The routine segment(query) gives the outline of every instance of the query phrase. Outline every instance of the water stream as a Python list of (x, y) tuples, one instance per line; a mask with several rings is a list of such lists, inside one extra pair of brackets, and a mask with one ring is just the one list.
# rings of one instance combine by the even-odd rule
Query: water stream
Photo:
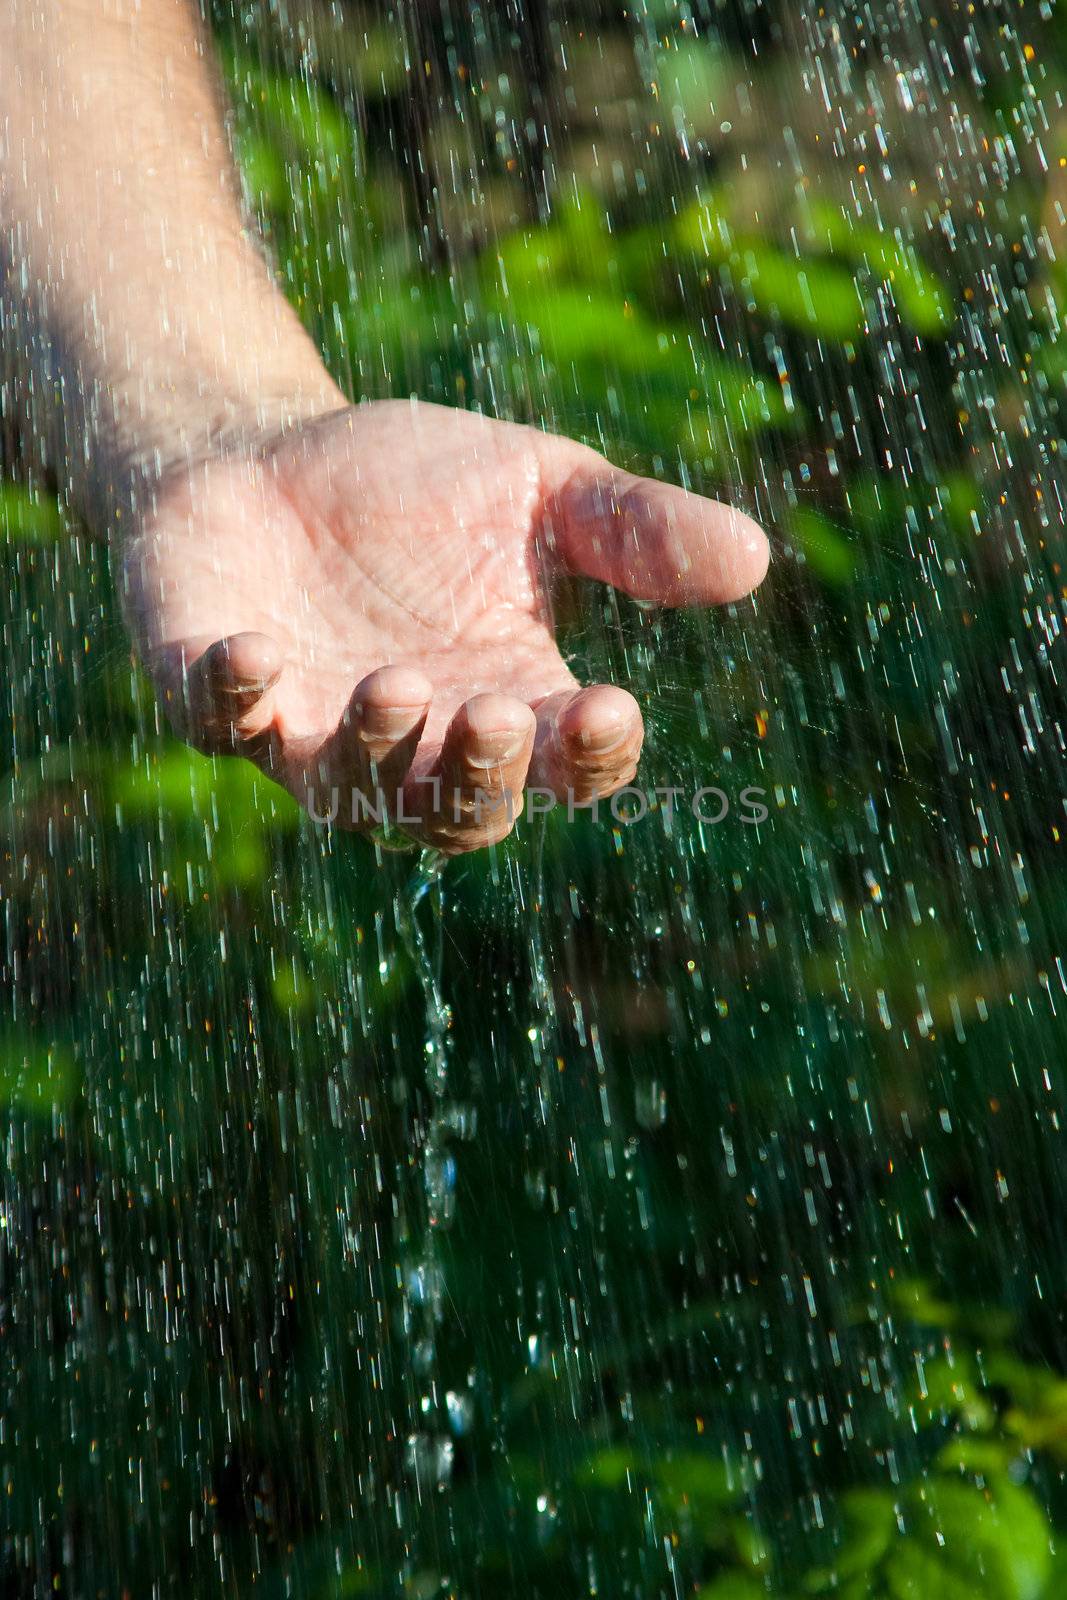
[(736, 0), (407, 5), (217, 5), (212, 15), (248, 200), (287, 291), (353, 401), (419, 396), (576, 435), (631, 469), (748, 507), (772, 538), (771, 575), (754, 598), (707, 611), (660, 611), (578, 578), (554, 588), (555, 624), (574, 673), (628, 684), (647, 721), (641, 820), (556, 808), (489, 853), (417, 861), (312, 822), (248, 764), (195, 755), (170, 734), (123, 633), (106, 551), (86, 538), (4, 422), (0, 489), (3, 806), (0, 900), (0, 1592), (14, 1596), (199, 1597), (716, 1600), (1052, 1600), (1067, 1591), (1067, 1279), (1064, 1010), (1067, 1005), (1067, 741), (1064, 737), (1067, 49), (1057, 6)]

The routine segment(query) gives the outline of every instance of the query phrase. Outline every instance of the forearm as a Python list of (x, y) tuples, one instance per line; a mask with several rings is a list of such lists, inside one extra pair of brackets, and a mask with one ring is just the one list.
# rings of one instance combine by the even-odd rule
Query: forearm
[(343, 402), (295, 315), (273, 283), (257, 243), (246, 233), (203, 27), (186, 0), (0, 0), (0, 295), (5, 389), (77, 505), (97, 524), (108, 521), (162, 468), (207, 448), (218, 435), (331, 408)]

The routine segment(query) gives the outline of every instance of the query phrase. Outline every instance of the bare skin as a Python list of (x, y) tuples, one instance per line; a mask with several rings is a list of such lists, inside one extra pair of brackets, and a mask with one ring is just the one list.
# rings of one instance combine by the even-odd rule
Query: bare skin
[(435, 406), (397, 402), (339, 410), (301, 428), (254, 459), (215, 460), (169, 484), (154, 519), (128, 549), (134, 628), (195, 742), (251, 754), (300, 798), (338, 787), (344, 822), (353, 821), (345, 793), (405, 790), (404, 816), (419, 816), (423, 840), (449, 851), (473, 848), (508, 832), (508, 806), (487, 804), (474, 816), (475, 789), (519, 799), (527, 781), (585, 801), (631, 782), (641, 750), (642, 718), (631, 694), (610, 684), (581, 689), (558, 651), (550, 619), (547, 584), (556, 565), (603, 578), (636, 595), (673, 603), (734, 599), (762, 574), (763, 546), (748, 523), (721, 507), (624, 474), (574, 442)]
[[(247, 755), (306, 803), (310, 790), (340, 789), (339, 825), (353, 825), (346, 792), (400, 794), (408, 833), (451, 854), (494, 843), (510, 830), (528, 783), (588, 801), (632, 781), (643, 729), (636, 700), (621, 686), (579, 686), (554, 643), (549, 588), (557, 570), (582, 573), (666, 606), (737, 600), (760, 581), (768, 564), (765, 535), (741, 513), (662, 484), (630, 477), (574, 441), (436, 406), (395, 401), (355, 407), (336, 389), (243, 228), (199, 27), (181, 0), (65, 0), (0, 0), (0, 58), (17, 68), (0, 86), (0, 289), (16, 334), (7, 351), (21, 393), (32, 394), (49, 368), (66, 374), (57, 428), (26, 406), (76, 504), (119, 541), (130, 632), (181, 734), (201, 749)], [(477, 790), (509, 804), (475, 804)]]

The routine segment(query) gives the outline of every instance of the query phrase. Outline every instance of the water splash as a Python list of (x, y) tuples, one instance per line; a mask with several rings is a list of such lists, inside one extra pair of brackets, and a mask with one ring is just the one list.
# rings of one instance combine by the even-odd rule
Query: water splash
[[(450, 1145), (453, 1137), (470, 1132), (471, 1113), (449, 1099), (449, 1061), (452, 1014), (442, 994), (440, 942), (444, 927), (446, 857), (438, 851), (423, 851), (411, 876), (398, 892), (394, 908), (398, 933), (415, 972), (426, 1020), (423, 1059), (425, 1106), (414, 1127), (410, 1159), (420, 1174), (423, 1215), (407, 1222), (403, 1266), (405, 1336), (410, 1346), (412, 1367), (422, 1388), (418, 1404), (422, 1426), (407, 1439), (407, 1464), (420, 1495), (446, 1486), (451, 1474), (454, 1450), (450, 1427), (458, 1411), (444, 1389), (438, 1369), (438, 1332), (446, 1311), (446, 1281), (439, 1248), (440, 1233), (454, 1220), (456, 1164)], [(419, 912), (428, 914), (437, 944), (432, 943)]]
[(755, 604), (695, 616), (654, 614), (600, 588), (560, 585), (557, 621), (574, 673), (629, 682), (646, 710), (648, 785), (763, 787), (770, 815), (758, 828), (657, 811), (635, 828), (552, 819), (484, 862), (424, 863), (401, 891), (362, 854), (308, 834), (267, 783), (170, 742), (108, 600), (108, 569), (3, 427), (3, 686), (0, 1330), (3, 1334), (0, 1577), (16, 1593), (200, 1593), (731, 1596), (972, 1591), (995, 1600), (1054, 1600), (1063, 1586), (1064, 1241), (1065, 762), (1063, 733), (1066, 57), (1050, 6), (649, 2), (633, 6), (387, 7), (346, 5), (220, 14), (245, 189), (295, 304), (353, 398), (420, 395), (572, 432), (631, 467), (755, 506), (774, 536), (772, 577)]

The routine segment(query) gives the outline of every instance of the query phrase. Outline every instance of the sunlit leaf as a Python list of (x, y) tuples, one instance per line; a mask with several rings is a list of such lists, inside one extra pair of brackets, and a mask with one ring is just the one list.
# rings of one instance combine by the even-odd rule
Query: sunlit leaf
[(291, 189), (284, 161), (275, 144), (253, 130), (245, 130), (236, 136), (236, 153), (242, 176), (253, 203), (262, 210), (286, 211), (291, 201)]
[[(1047, 1519), (1032, 1494), (1020, 1487), (1000, 1480), (992, 1493), (939, 1477), (916, 1490), (911, 1497), (908, 1529), (935, 1558), (942, 1571), (943, 1593), (955, 1593), (955, 1585), (968, 1583), (989, 1600), (1039, 1600), (1051, 1565), (1050, 1532)], [(918, 1548), (911, 1539), (902, 1540), (894, 1555)]]
[(870, 1575), (884, 1557), (897, 1532), (896, 1514), (893, 1496), (885, 1490), (856, 1489), (843, 1496), (843, 1523), (840, 1547), (832, 1563), (812, 1571), (805, 1578), (805, 1591), (813, 1594), (838, 1593), (845, 1582)]
[(272, 73), (248, 56), (239, 55), (230, 59), (229, 68), (242, 129), (257, 131), (313, 164), (321, 160), (333, 166), (351, 167), (354, 156), (356, 132), (349, 119), (324, 90), (312, 82)]
[(8, 1036), (0, 1038), (0, 1108), (43, 1114), (68, 1104), (79, 1090), (79, 1076), (72, 1053), (66, 1046), (45, 1045)]
[(856, 557), (854, 549), (845, 536), (821, 513), (809, 507), (797, 507), (790, 514), (790, 527), (794, 538), (808, 566), (824, 581), (835, 586), (848, 584), (855, 573)]
[(973, 1478), (998, 1479), (1007, 1473), (1020, 1454), (1018, 1445), (1002, 1440), (962, 1435), (951, 1441), (937, 1456), (938, 1468), (945, 1471), (957, 1470), (962, 1474)]
[(945, 332), (953, 320), (951, 301), (947, 290), (938, 276), (924, 264), (915, 246), (882, 229), (863, 224), (832, 206), (817, 206), (813, 212), (816, 236), (825, 241), (834, 253), (846, 259), (864, 262), (891, 286), (904, 319), (920, 333), (934, 335)]
[(714, 202), (696, 202), (679, 215), (672, 232), (677, 245), (718, 266), (720, 281), (764, 314), (831, 341), (855, 338), (863, 327), (863, 306), (852, 276), (826, 258), (785, 253), (770, 241), (735, 233), (724, 211)]
[(207, 757), (183, 745), (171, 745), (136, 766), (115, 769), (111, 776), (113, 799), (132, 814), (158, 814), (161, 807), (179, 815), (186, 811), (201, 816), (211, 808), (219, 818), (240, 823), (252, 817), (293, 822), (299, 814), (295, 801), (246, 762), (233, 757)]
[(632, 1452), (620, 1447), (604, 1448), (584, 1462), (577, 1475), (578, 1482), (607, 1489), (617, 1489), (624, 1486), (637, 1471), (636, 1461)]
[(731, 63), (711, 36), (698, 40), (674, 37), (669, 45), (657, 51), (655, 59), (655, 92), (659, 106), (679, 124), (688, 124), (700, 131), (712, 126), (716, 115), (716, 101), (731, 87)]
[(11, 544), (50, 545), (63, 536), (65, 529), (63, 513), (56, 499), (10, 480), (0, 480), (0, 539)]
[(735, 1498), (737, 1493), (721, 1460), (693, 1452), (673, 1452), (669, 1458), (658, 1461), (655, 1466), (655, 1478), (660, 1487), (676, 1496), (683, 1496), (705, 1506), (726, 1505)]

